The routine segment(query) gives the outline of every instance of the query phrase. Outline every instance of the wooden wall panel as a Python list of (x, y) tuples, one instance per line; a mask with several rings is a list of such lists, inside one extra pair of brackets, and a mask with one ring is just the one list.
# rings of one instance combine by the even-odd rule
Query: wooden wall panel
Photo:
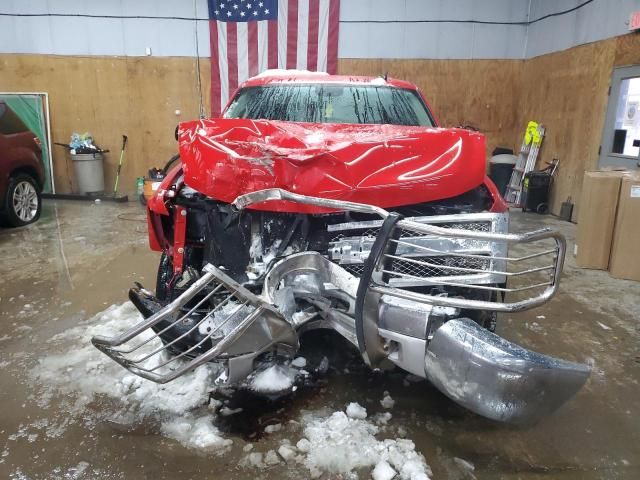
[[(339, 73), (376, 76), (388, 72), (390, 76), (414, 82), (421, 88), (443, 125), (472, 124), (486, 134), (488, 154), (496, 146), (519, 147), (524, 126), (529, 119), (539, 120), (547, 126), (547, 137), (540, 156), (540, 165), (557, 157), (561, 162), (552, 198), (552, 212), (558, 213), (562, 201), (571, 196), (578, 210), (583, 172), (597, 166), (597, 153), (606, 109), (608, 85), (614, 66), (640, 63), (640, 35), (627, 35), (526, 60), (419, 60), (339, 59)], [(123, 132), (130, 140), (121, 183), (123, 192), (133, 192), (135, 177), (143, 175), (149, 167), (162, 165), (176, 150), (173, 132), (178, 121), (198, 118), (198, 101), (194, 60), (190, 58), (120, 57), (71, 57), (40, 55), (0, 55), (0, 91), (45, 91), (50, 93), (52, 136), (55, 141), (66, 142), (73, 131), (91, 131), (99, 145), (110, 150), (105, 167), (107, 185), (112, 186)], [(73, 187), (72, 165), (62, 147), (53, 147), (57, 187), (60, 192), (70, 192)], [(206, 111), (209, 104), (210, 72), (209, 59), (203, 59), (200, 65)], [(179, 117), (174, 114), (177, 108), (183, 112)]]
[[(607, 92), (612, 69), (616, 43), (615, 38), (604, 41), (577, 47), (565, 51), (537, 57), (527, 61), (523, 70), (522, 99), (519, 124), (533, 119), (544, 124), (547, 132), (538, 160), (538, 168), (555, 158), (559, 159), (560, 163), (551, 197), (551, 212), (558, 214), (563, 201), (570, 197), (576, 206), (579, 201), (584, 170), (597, 168), (598, 152), (608, 97)], [(573, 218), (577, 218), (578, 205)]]
[[(198, 101), (194, 60), (189, 58), (81, 57), (34, 55), (0, 55), (0, 91), (48, 91), (51, 112), (52, 140), (66, 143), (72, 132), (91, 132), (97, 144), (112, 152), (106, 155), (105, 176), (107, 190), (112, 188), (123, 134), (128, 135), (129, 139), (120, 185), (121, 192), (132, 194), (135, 177), (144, 175), (149, 168), (163, 165), (177, 150), (173, 132), (178, 121), (198, 118)], [(73, 190), (73, 168), (68, 155), (62, 147), (53, 147), (53, 154), (56, 188), (62, 194)], [(205, 60), (201, 62), (205, 106), (209, 101), (209, 61)], [(179, 117), (174, 113), (177, 109), (182, 112)]]
[(480, 129), (487, 137), (487, 150), (489, 154), (496, 146), (518, 147), (520, 131), (524, 131), (524, 125), (518, 124), (518, 109), (523, 61), (519, 60), (396, 60), (340, 59), (338, 66), (340, 73), (378, 76), (387, 72), (391, 77), (408, 80), (418, 85), (421, 89), (439, 120), (445, 126), (457, 126), (461, 124), (470, 124)]

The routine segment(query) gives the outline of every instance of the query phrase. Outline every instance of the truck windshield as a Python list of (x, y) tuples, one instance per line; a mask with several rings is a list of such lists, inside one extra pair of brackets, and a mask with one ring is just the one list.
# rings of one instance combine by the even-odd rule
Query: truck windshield
[(244, 88), (239, 91), (224, 114), (224, 118), (236, 118), (277, 120), (297, 122), (362, 124), (387, 124), (413, 126), (433, 126), (434, 124), (426, 107), (416, 91), (385, 86), (301, 84), (281, 84)]

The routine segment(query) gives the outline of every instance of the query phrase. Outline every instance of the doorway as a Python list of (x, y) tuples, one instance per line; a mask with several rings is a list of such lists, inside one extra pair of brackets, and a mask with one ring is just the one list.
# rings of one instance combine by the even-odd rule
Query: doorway
[(623, 167), (629, 169), (640, 169), (640, 65), (616, 68), (613, 72), (608, 105), (600, 150), (599, 167)]

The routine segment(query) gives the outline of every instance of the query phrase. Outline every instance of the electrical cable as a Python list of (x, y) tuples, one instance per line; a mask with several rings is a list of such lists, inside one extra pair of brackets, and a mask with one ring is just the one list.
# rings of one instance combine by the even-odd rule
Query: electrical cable
[(544, 15), (536, 19), (517, 22), (473, 20), (438, 19), (395, 20), (341, 20), (340, 23), (351, 24), (360, 24), (364, 23), (379, 24), (393, 24), (398, 23), (402, 24), (431, 23), (454, 23), (473, 24), (496, 25), (505, 25), (528, 26), (549, 18), (560, 16), (573, 12), (586, 6), (595, 0), (586, 0), (584, 2), (564, 11), (556, 12)]
[[(198, 92), (199, 104), (198, 106), (199, 110), (199, 118), (202, 119), (206, 117), (206, 113), (204, 105), (202, 87), (201, 74), (200, 61), (199, 46), (198, 25), (195, 21), (194, 35), (195, 39), (195, 55), (196, 77), (197, 75), (196, 83), (196, 87)], [(194, 17), (197, 18), (197, 0), (194, 0), (193, 4), (194, 6)]]
[[(339, 20), (343, 24), (362, 24), (366, 23), (375, 24), (387, 24), (397, 23), (401, 24), (422, 23), (454, 23), (469, 24), (502, 25), (528, 26), (553, 17), (557, 17), (574, 12), (592, 3), (595, 0), (587, 0), (571, 8), (565, 10), (544, 15), (533, 20), (508, 22), (509, 21), (499, 21), (477, 20), (470, 19), (466, 20), (450, 19), (427, 19), (405, 20)], [(108, 15), (86, 14), (54, 13), (18, 13), (0, 12), (0, 17), (55, 17), (78, 18), (109, 19), (128, 19), (161, 20), (196, 21), (209, 21), (209, 18), (190, 17), (174, 16), (127, 15)]]

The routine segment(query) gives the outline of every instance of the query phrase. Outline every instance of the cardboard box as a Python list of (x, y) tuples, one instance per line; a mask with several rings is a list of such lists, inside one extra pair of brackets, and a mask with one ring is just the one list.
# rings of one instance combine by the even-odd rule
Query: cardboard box
[(640, 173), (633, 173), (622, 176), (622, 178), (615, 225), (609, 269), (610, 273), (613, 277), (640, 281)]
[(617, 206), (620, 192), (621, 178), (627, 171), (587, 171), (584, 176), (578, 220), (576, 242), (577, 246), (576, 263), (578, 267), (607, 270), (609, 263)]

